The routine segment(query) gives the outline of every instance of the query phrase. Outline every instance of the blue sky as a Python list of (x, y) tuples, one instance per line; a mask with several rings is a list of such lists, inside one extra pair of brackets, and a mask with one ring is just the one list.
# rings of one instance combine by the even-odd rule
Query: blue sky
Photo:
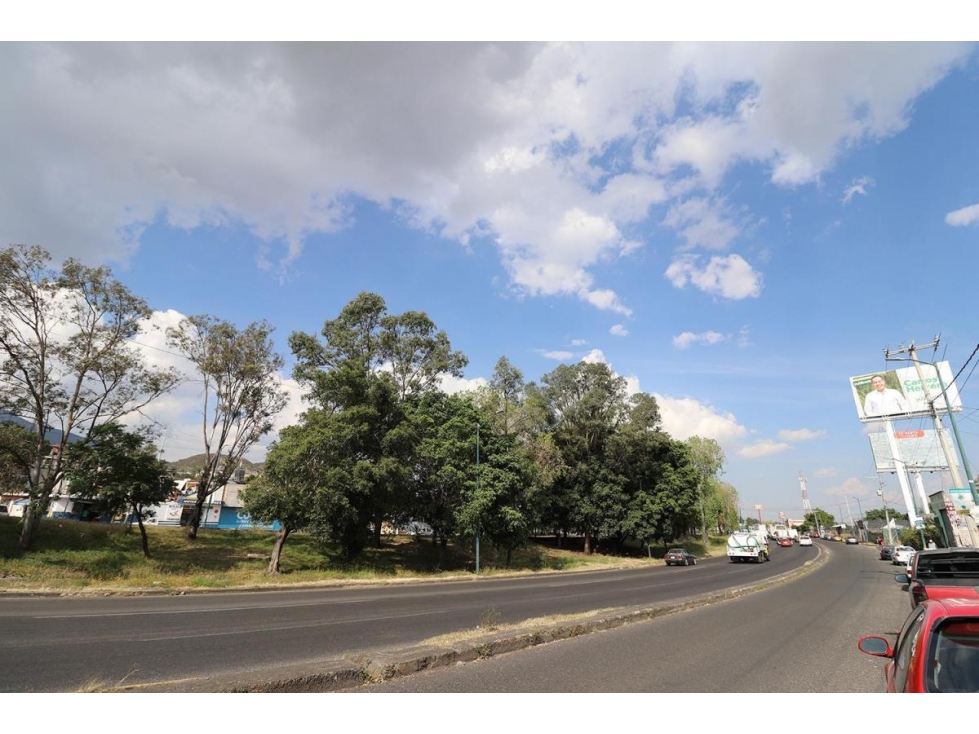
[[(361, 290), (380, 293), (393, 313), (423, 309), (470, 360), (464, 380), (445, 383), (452, 390), (481, 384), (504, 355), (531, 380), (578, 359), (605, 361), (635, 389), (656, 395), (671, 435), (716, 437), (728, 456), (724, 478), (738, 489), (745, 512), (801, 516), (800, 472), (807, 477), (810, 501), (839, 517), (847, 496), (878, 507), (867, 431), (857, 418), (847, 378), (902, 364), (884, 363), (883, 348), (942, 339), (936, 356), (962, 372), (959, 426), (972, 462), (979, 462), (979, 378), (970, 379), (978, 337), (973, 279), (979, 268), (979, 57), (976, 46), (949, 43), (517, 44), (18, 44), (0, 43), (0, 160), (0, 239), (112, 266), (118, 277), (157, 311), (153, 324), (166, 327), (185, 315), (207, 313), (238, 323), (268, 319), (288, 361), (287, 337), (295, 329), (315, 333)], [(153, 408), (168, 459), (199, 453), (192, 386), (186, 386)], [(177, 364), (159, 333), (150, 332), (140, 341), (155, 361)], [(901, 503), (897, 481), (884, 477), (889, 504)], [(929, 489), (950, 485), (938, 474), (925, 478)], [(295, 420), (297, 400), (281, 421)], [(930, 427), (919, 419), (897, 427)]]

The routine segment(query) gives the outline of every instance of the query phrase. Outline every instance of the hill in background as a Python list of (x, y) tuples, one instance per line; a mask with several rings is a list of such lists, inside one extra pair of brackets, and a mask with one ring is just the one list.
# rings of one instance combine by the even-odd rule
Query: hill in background
[[(167, 462), (176, 477), (180, 477), (191, 478), (197, 475), (203, 467), (206, 461), (205, 454), (199, 454), (175, 461)], [(254, 463), (242, 458), (240, 465), (244, 470), (246, 478), (260, 474), (264, 467), (264, 463)]]

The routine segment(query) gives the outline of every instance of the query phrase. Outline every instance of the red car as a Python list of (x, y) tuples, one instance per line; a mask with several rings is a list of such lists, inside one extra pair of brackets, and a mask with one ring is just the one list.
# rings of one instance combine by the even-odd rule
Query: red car
[(919, 551), (912, 558), (909, 573), (895, 574), (895, 581), (908, 585), (910, 603), (913, 608), (926, 599), (959, 597), (979, 600), (979, 549), (971, 548), (952, 548)]
[(912, 611), (893, 644), (886, 636), (870, 635), (861, 637), (857, 644), (858, 649), (867, 654), (888, 659), (884, 671), (887, 692), (979, 692), (979, 600), (949, 599), (926, 600)]
[(778, 538), (777, 543), (780, 547), (793, 547), (793, 542), (791, 538)]

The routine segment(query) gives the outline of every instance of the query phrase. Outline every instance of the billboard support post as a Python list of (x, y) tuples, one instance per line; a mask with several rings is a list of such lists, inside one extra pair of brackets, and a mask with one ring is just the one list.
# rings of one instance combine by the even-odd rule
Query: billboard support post
[(897, 463), (900, 463), (900, 467), (895, 466), (895, 471), (897, 475), (904, 499), (910, 523), (914, 526), (918, 518), (910, 488), (907, 473), (907, 468), (904, 462), (899, 458), (900, 454), (892, 423), (889, 418), (884, 421), (892, 456)]

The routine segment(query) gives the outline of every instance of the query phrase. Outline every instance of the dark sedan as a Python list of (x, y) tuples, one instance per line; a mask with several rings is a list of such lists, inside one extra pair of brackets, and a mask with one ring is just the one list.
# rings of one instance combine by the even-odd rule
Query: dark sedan
[(670, 566), (677, 565), (687, 566), (690, 565), (696, 565), (697, 561), (696, 557), (684, 549), (675, 548), (667, 551), (665, 557), (666, 565)]
[(885, 560), (889, 561), (893, 559), (893, 554), (894, 546), (888, 545), (882, 545), (879, 550), (880, 556), (880, 560)]

